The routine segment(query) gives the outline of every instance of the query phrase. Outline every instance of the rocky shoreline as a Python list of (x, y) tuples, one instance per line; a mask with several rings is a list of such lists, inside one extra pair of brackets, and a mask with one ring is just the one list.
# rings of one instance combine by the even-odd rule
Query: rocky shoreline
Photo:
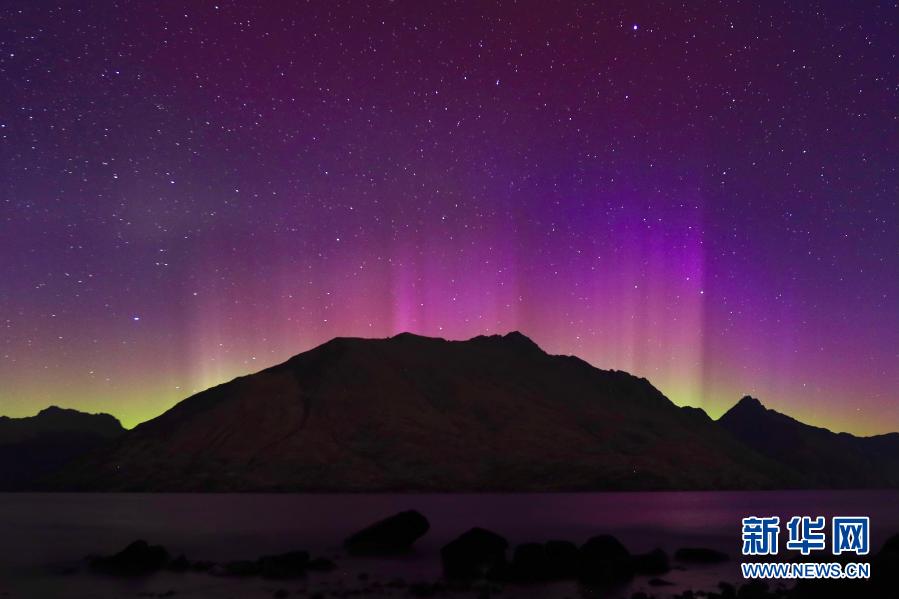
[[(443, 576), (436, 580), (412, 582), (397, 578), (383, 581), (360, 572), (354, 585), (335, 589), (312, 576), (323, 576), (339, 567), (330, 557), (314, 556), (304, 550), (220, 563), (172, 555), (166, 548), (139, 539), (113, 555), (87, 557), (88, 568), (98, 576), (147, 577), (163, 571), (204, 573), (219, 578), (257, 578), (285, 582), (285, 587), (271, 591), (276, 598), (305, 593), (314, 599), (374, 595), (428, 597), (445, 595), (474, 594), (482, 599), (495, 595), (515, 596), (526, 590), (565, 581), (576, 582), (582, 594), (613, 592), (619, 596), (626, 586), (639, 578), (659, 592), (634, 591), (631, 599), (674, 598), (741, 599), (847, 597), (895, 597), (899, 575), (899, 534), (890, 538), (877, 554), (870, 556), (872, 579), (861, 581), (803, 581), (791, 587), (770, 585), (757, 581), (735, 584), (723, 580), (714, 588), (667, 592), (672, 583), (664, 578), (670, 572), (730, 561), (730, 555), (705, 547), (682, 547), (670, 556), (660, 548), (643, 554), (632, 554), (614, 535), (596, 535), (580, 545), (561, 539), (522, 543), (513, 548), (501, 534), (476, 526), (443, 546), (440, 551)], [(430, 525), (426, 517), (412, 509), (393, 515), (349, 536), (343, 544), (348, 558), (401, 556), (412, 552), (415, 542), (429, 531)], [(286, 586), (288, 581), (306, 580), (306, 588), (290, 590)], [(177, 593), (173, 590), (152, 596), (171, 596)]]

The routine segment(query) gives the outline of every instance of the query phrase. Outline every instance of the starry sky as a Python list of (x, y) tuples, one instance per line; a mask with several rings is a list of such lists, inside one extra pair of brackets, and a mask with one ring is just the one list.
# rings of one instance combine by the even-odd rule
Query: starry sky
[(157, 415), (196, 390), (266, 367), (336, 336), (382, 337), (405, 331), (456, 339), (520, 329), (550, 352), (576, 354), (598, 366), (646, 376), (677, 404), (701, 406), (715, 418), (746, 393), (811, 423), (862, 434), (899, 430), (899, 7), (891, 2), (339, 2), (1, 0), (0, 22), (0, 413), (24, 417), (50, 404), (113, 413), (128, 427)]

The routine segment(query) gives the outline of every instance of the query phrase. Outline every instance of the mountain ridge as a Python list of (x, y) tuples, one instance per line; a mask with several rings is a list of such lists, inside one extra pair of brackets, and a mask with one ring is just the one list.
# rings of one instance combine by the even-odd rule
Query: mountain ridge
[(759, 453), (787, 465), (796, 472), (796, 477), (803, 485), (816, 488), (871, 488), (875, 487), (894, 488), (899, 487), (899, 432), (863, 437), (806, 424), (790, 416), (766, 407), (756, 398), (745, 396), (718, 419), (718, 423), (736, 438)]
[(533, 491), (899, 487), (899, 432), (865, 438), (814, 427), (765, 407), (759, 400), (746, 395), (716, 421), (700, 408), (676, 406), (646, 379), (621, 371), (600, 369), (575, 356), (550, 355), (518, 330), (502, 335), (483, 335), (460, 341), (402, 333), (386, 339), (338, 337), (256, 373), (241, 376), (186, 398), (164, 413), (116, 437), (41, 481), (46, 490), (209, 491)]
[(5, 416), (0, 416), (0, 443), (10, 443), (47, 433), (69, 431), (90, 432), (108, 436), (113, 436), (125, 431), (118, 419), (108, 413), (89, 413), (69, 408), (64, 408), (51, 404), (34, 415), (16, 418)]
[(189, 397), (158, 417), (139, 425), (101, 454), (96, 453), (55, 480), (56, 486), (86, 490), (351, 491), (479, 491), (695, 488), (767, 488), (784, 484), (788, 474), (765, 458), (749, 452), (720, 430), (705, 413), (677, 407), (645, 379), (623, 372), (597, 369), (575, 356), (551, 356), (520, 332), (453, 341), (404, 333), (387, 339), (337, 338), (257, 373), (239, 378)]
[(109, 414), (91, 414), (50, 405), (35, 415), (21, 418), (0, 417), (0, 490), (18, 490), (31, 489), (40, 486), (39, 481), (93, 450), (98, 449), (125, 432), (118, 420)]

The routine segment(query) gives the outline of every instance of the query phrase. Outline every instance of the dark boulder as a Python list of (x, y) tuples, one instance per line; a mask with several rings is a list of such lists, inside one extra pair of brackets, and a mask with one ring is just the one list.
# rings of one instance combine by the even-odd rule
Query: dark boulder
[(668, 556), (662, 549), (658, 548), (648, 553), (635, 555), (632, 560), (634, 572), (637, 574), (652, 576), (664, 574), (670, 571), (670, 564)]
[(681, 548), (676, 551), (674, 556), (676, 560), (684, 562), (704, 564), (710, 564), (727, 562), (730, 558), (727, 554), (710, 548), (694, 547)]
[(137, 540), (118, 553), (111, 556), (98, 557), (91, 560), (90, 564), (93, 569), (99, 572), (120, 576), (138, 576), (153, 573), (163, 568), (169, 560), (169, 553), (164, 547), (157, 545), (149, 545), (145, 540)]
[(345, 539), (344, 545), (348, 552), (355, 555), (380, 555), (400, 553), (408, 551), (414, 542), (428, 531), (430, 526), (428, 520), (417, 511), (409, 510), (397, 514), (375, 523)]
[(630, 553), (618, 539), (610, 535), (600, 535), (590, 539), (580, 548), (579, 557), (578, 577), (582, 582), (601, 584), (623, 582), (631, 579), (634, 574), (632, 561)]
[(508, 541), (501, 536), (488, 530), (480, 528), (474, 528), (447, 544), (441, 550), (441, 557), (444, 573), (449, 578), (476, 578), (484, 575), (490, 570), (503, 567), (506, 562), (506, 551), (508, 547)]
[(579, 552), (577, 547), (572, 541), (553, 540), (545, 542), (544, 547), (547, 561), (548, 579), (564, 579), (576, 577), (578, 572)]
[(259, 575), (268, 578), (276, 578), (281, 579), (301, 577), (305, 575), (310, 559), (309, 553), (305, 551), (294, 551), (286, 553), (261, 557), (257, 562), (259, 571)]
[(896, 534), (887, 539), (881, 549), (879, 553), (880, 555), (889, 554), (894, 554), (899, 555), (899, 534)]
[(538, 543), (524, 543), (516, 547), (513, 554), (510, 572), (512, 580), (519, 582), (535, 582), (547, 580), (549, 576), (549, 565), (544, 544)]
[(894, 597), (899, 586), (899, 535), (894, 535), (887, 540), (878, 553), (871, 558), (871, 572), (869, 595), (873, 597)]

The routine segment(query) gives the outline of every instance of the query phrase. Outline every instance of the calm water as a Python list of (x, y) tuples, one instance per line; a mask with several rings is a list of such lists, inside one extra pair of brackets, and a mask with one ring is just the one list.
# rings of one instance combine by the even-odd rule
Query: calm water
[[(359, 587), (358, 574), (366, 571), (374, 579), (433, 580), (440, 576), (439, 547), (472, 526), (484, 526), (505, 535), (512, 543), (556, 538), (582, 542), (590, 536), (605, 532), (617, 535), (634, 553), (661, 547), (671, 552), (684, 545), (715, 547), (737, 557), (740, 549), (740, 519), (747, 515), (869, 515), (872, 519), (872, 541), (875, 548), (888, 536), (899, 531), (899, 492), (829, 492), (641, 493), (488, 495), (346, 495), (0, 494), (0, 596), (21, 597), (130, 597), (174, 589), (180, 597), (264, 597), (281, 587), (292, 591)], [(302, 548), (338, 560), (339, 570), (329, 574), (311, 574), (307, 582), (275, 583), (257, 580), (237, 581), (200, 574), (162, 574), (132, 582), (93, 576), (82, 568), (84, 555), (114, 552), (138, 537), (167, 546), (172, 553), (205, 560), (253, 559), (263, 554)], [(432, 530), (416, 544), (416, 552), (411, 556), (378, 561), (341, 558), (340, 542), (348, 534), (384, 516), (409, 508), (418, 509), (431, 520)], [(738, 580), (737, 559), (720, 567), (697, 567), (664, 576), (681, 588), (713, 587), (721, 579)], [(573, 585), (518, 589), (512, 596), (575, 596)], [(625, 593), (647, 588), (645, 580), (638, 579)]]

